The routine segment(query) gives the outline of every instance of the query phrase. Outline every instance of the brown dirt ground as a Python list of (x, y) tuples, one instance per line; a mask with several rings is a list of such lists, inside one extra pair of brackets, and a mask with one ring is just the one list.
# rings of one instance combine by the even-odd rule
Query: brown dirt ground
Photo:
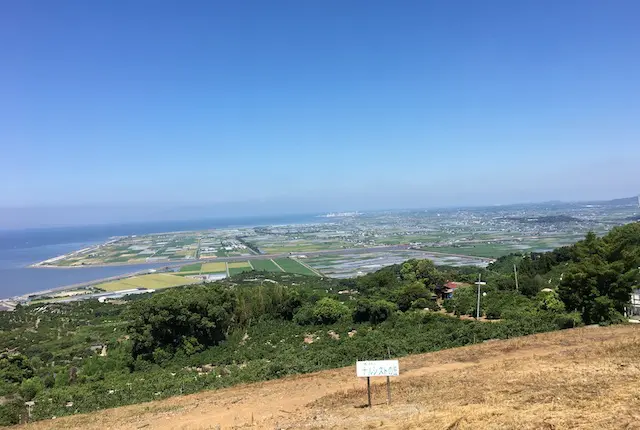
[(261, 383), (241, 386), (34, 423), (22, 426), (26, 429), (229, 429), (245, 428), (312, 429), (374, 428), (389, 429), (640, 429), (640, 327), (628, 325), (604, 328), (589, 327), (537, 335), (406, 357), (400, 360), (401, 376), (392, 379), (392, 404), (387, 406), (384, 377), (373, 385), (373, 409), (363, 407), (366, 402), (366, 382), (355, 377), (355, 366)]

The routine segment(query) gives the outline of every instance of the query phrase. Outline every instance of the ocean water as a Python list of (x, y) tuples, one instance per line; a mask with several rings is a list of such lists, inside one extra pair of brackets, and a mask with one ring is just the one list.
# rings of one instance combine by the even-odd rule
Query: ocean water
[(327, 218), (319, 218), (315, 215), (292, 215), (294, 216), (251, 217), (187, 221), (180, 221), (72, 227), (20, 230), (0, 230), (0, 298), (7, 298), (24, 294), (133, 272), (148, 268), (161, 267), (167, 265), (162, 263), (135, 265), (63, 269), (49, 268), (29, 268), (28, 266), (37, 262), (105, 241), (111, 237), (128, 235), (238, 227), (312, 223), (324, 222)]

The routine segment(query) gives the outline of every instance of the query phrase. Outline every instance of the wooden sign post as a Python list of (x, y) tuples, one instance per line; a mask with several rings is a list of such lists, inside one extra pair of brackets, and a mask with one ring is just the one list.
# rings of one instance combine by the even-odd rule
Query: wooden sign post
[(388, 376), (386, 377), (387, 389), (387, 404), (389, 405), (391, 401), (391, 394), (390, 381), (390, 377)]
[(399, 364), (398, 360), (377, 360), (373, 361), (357, 361), (356, 368), (357, 377), (367, 377), (367, 389), (368, 407), (372, 407), (371, 396), (371, 391), (370, 378), (376, 376), (386, 376), (387, 388), (387, 404), (391, 403), (391, 397), (390, 376), (399, 376)]

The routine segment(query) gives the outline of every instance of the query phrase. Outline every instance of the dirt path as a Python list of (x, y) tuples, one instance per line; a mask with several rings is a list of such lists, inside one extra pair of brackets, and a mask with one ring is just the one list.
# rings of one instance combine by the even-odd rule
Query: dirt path
[[(355, 366), (249, 385), (239, 386), (81, 415), (34, 423), (24, 427), (31, 429), (218, 429), (251, 427), (256, 428), (345, 428), (360, 427), (362, 418), (376, 419), (377, 414), (388, 414), (381, 388), (384, 378), (374, 385), (374, 408), (370, 411), (360, 408), (358, 402), (366, 403), (364, 380), (355, 378)], [(408, 403), (407, 386), (458, 377), (464, 379), (467, 371), (475, 367), (499, 378), (503, 376), (499, 368), (521, 364), (525, 370), (544, 359), (556, 366), (565, 361), (567, 366), (576, 366), (569, 361), (596, 345), (610, 345), (640, 334), (640, 326), (621, 326), (611, 328), (583, 328), (499, 341), (492, 341), (477, 345), (406, 357), (400, 360), (401, 376), (392, 380), (392, 386), (397, 389), (399, 400), (394, 413), (415, 414), (416, 407)], [(410, 426), (402, 428), (423, 428)]]

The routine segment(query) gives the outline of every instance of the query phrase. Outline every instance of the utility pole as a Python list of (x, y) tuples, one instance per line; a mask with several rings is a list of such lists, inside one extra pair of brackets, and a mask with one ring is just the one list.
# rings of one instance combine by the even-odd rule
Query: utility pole
[(515, 263), (513, 266), (514, 270), (515, 280), (515, 285), (516, 293), (519, 289), (518, 284), (518, 280), (517, 267)]
[(479, 274), (478, 279), (479, 280), (475, 283), (477, 286), (477, 306), (476, 319), (480, 319), (480, 309), (481, 291), (481, 287), (482, 285), (486, 285), (486, 282), (482, 282), (481, 279), (481, 274)]
[(481, 275), (480, 273), (478, 277), (477, 288), (477, 310), (476, 319), (479, 319), (480, 315), (480, 302), (481, 282)]

